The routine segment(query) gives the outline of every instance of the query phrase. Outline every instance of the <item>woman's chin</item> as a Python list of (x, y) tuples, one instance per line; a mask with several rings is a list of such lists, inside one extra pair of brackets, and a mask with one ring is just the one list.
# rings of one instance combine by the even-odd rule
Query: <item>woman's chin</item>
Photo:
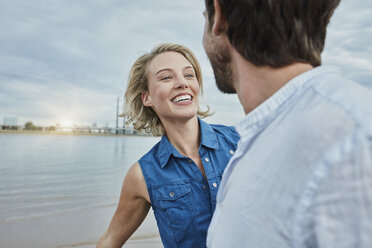
[(177, 113), (176, 118), (179, 119), (187, 119), (185, 120), (191, 119), (197, 117), (197, 111), (190, 111), (187, 110), (183, 111), (181, 113)]

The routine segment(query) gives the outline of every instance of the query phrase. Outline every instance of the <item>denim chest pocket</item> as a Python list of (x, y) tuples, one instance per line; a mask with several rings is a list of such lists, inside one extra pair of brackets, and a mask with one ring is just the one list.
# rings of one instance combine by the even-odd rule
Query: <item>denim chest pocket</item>
[(154, 194), (156, 198), (158, 209), (161, 213), (167, 220), (171, 230), (168, 230), (173, 233), (176, 241), (177, 242), (187, 238), (190, 234), (193, 235), (193, 227), (194, 219), (196, 214), (195, 205), (192, 196), (191, 187), (189, 183), (179, 184), (167, 185), (159, 187), (154, 190)]

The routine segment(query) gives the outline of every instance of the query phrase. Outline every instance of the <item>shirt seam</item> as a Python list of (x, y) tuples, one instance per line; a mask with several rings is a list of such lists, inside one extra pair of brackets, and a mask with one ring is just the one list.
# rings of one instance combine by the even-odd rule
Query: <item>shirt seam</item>
[(360, 128), (362, 127), (358, 121), (358, 118), (354, 115), (352, 111), (351, 111), (340, 103), (326, 95), (314, 86), (311, 86), (311, 88), (318, 96), (337, 107), (341, 110), (352, 120), (354, 125), (358, 128)]

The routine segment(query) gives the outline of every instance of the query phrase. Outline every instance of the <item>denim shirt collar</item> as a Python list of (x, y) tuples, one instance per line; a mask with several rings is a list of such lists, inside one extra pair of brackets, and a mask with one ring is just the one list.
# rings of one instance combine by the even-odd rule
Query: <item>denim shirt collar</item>
[[(178, 152), (176, 148), (172, 145), (166, 135), (163, 135), (159, 145), (158, 155), (160, 163), (161, 168), (164, 168), (166, 166), (169, 159), (172, 154), (173, 157), (180, 158), (185, 158), (185, 156), (184, 156)], [(200, 128), (201, 136), (201, 143), (200, 147), (203, 146), (213, 149), (217, 150), (219, 149), (219, 145), (215, 132), (210, 125), (198, 118)]]
[(301, 96), (301, 92), (305, 91), (308, 87), (312, 85), (313, 79), (325, 73), (338, 73), (339, 71), (337, 68), (329, 66), (319, 66), (299, 75), (292, 79), (290, 81), (264, 102), (252, 111), (246, 115), (240, 123), (235, 127), (240, 136), (245, 139), (250, 139), (253, 134), (253, 136), (258, 133), (274, 118), (281, 112), (282, 107), (287, 105), (288, 101), (296, 95)]

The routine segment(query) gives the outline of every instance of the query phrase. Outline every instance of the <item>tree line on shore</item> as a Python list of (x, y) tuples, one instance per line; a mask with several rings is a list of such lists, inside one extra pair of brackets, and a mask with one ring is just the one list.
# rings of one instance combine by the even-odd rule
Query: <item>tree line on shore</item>
[(49, 131), (56, 131), (56, 126), (50, 126), (46, 127), (36, 126), (32, 123), (34, 122), (26, 122), (24, 126), (24, 130), (42, 131), (44, 130)]
[(57, 126), (50, 126), (46, 127), (38, 126), (34, 125), (33, 122), (29, 121), (25, 123), (23, 127), (21, 126), (3, 125), (2, 125), (0, 129), (5, 130), (20, 130), (37, 131), (56, 131), (58, 127), (58, 123)]

